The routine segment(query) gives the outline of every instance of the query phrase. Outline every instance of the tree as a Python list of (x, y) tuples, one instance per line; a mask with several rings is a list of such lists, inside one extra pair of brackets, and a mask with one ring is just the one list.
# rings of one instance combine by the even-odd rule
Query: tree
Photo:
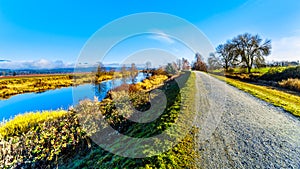
[(219, 57), (218, 59), (217, 55), (216, 57), (214, 53), (211, 53), (209, 58), (208, 59), (208, 63), (209, 69), (217, 69), (222, 67), (221, 62)]
[(226, 71), (227, 71), (230, 66), (232, 66), (235, 61), (237, 61), (236, 55), (235, 53), (233, 44), (229, 41), (226, 41), (228, 42), (224, 44), (220, 44), (216, 49), (216, 53), (219, 54), (219, 55), (221, 62), (222, 65)]
[(135, 78), (137, 77), (138, 73), (138, 71), (136, 67), (135, 63), (132, 63), (130, 69), (130, 77), (132, 81), (132, 84), (136, 83), (135, 82)]
[(146, 74), (148, 78), (150, 74), (151, 63), (152, 62), (148, 61), (146, 63)]
[(178, 69), (176, 63), (174, 62), (172, 63), (168, 63), (165, 68), (165, 69), (168, 74), (174, 75), (178, 73)]
[(99, 63), (98, 63), (96, 75), (97, 79), (98, 78), (102, 75), (104, 75), (106, 71), (104, 66), (101, 62)]
[(126, 66), (124, 63), (121, 68), (122, 79), (122, 83), (125, 84), (126, 82), (126, 77), (128, 76), (126, 68)]
[(249, 74), (254, 63), (260, 61), (264, 61), (264, 56), (266, 56), (270, 54), (271, 53), (270, 48), (271, 50), (271, 40), (265, 40), (263, 44), (262, 42), (263, 40), (258, 36), (260, 35), (254, 35), (254, 36), (248, 33), (244, 33), (246, 34), (238, 35), (237, 37), (233, 38), (232, 43), (234, 52), (233, 52), (236, 56), (241, 58), (241, 62), (244, 63), (248, 70)]
[(182, 58), (182, 69), (185, 70), (189, 70), (190, 68), (190, 64), (188, 60), (184, 58)]
[(203, 57), (198, 53), (196, 53), (195, 56), (196, 61), (194, 62), (193, 67), (194, 70), (204, 71), (207, 72), (207, 67), (204, 61), (203, 62)]
[(176, 62), (178, 70), (179, 71), (183, 70), (182, 69), (182, 60), (181, 59), (177, 59)]

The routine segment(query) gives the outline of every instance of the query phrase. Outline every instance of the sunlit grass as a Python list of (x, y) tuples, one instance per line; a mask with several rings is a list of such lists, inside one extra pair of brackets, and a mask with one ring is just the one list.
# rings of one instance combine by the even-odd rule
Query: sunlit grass
[(213, 76), (239, 89), (249, 93), (254, 96), (259, 98), (270, 103), (274, 105), (282, 108), (296, 116), (300, 116), (300, 97), (296, 95), (290, 94), (283, 91), (278, 90), (274, 89), (271, 87), (256, 85), (228, 78), (222, 76), (212, 75)]
[(59, 110), (55, 111), (51, 111), (35, 112), (31, 112), (23, 114), (18, 115), (13, 118), (0, 126), (0, 138), (4, 138), (12, 136), (17, 136), (23, 133), (25, 133), (29, 130), (37, 125), (46, 121), (50, 121), (63, 116), (66, 115), (67, 112), (63, 110)]
[(115, 78), (119, 78), (123, 76), (118, 72), (114, 72), (114, 73), (109, 72), (106, 74), (104, 74), (99, 77), (96, 78), (95, 74), (91, 73), (76, 74), (64, 75), (48, 75), (36, 76), (26, 77), (28, 76), (21, 77), (17, 77), (1, 78), (0, 81), (0, 99), (6, 99), (13, 95), (32, 92), (45, 92), (43, 91), (64, 87), (75, 86), (86, 83), (97, 83)]
[(290, 78), (286, 80), (283, 80), (280, 82), (279, 83), (280, 86), (286, 88), (293, 90), (300, 91), (300, 79), (296, 79)]
[(164, 81), (168, 79), (169, 78), (165, 75), (153, 75), (155, 76), (151, 76), (149, 79), (145, 79), (141, 82), (137, 83), (137, 86), (145, 90), (148, 90), (153, 88), (157, 86), (158, 85), (162, 84)]

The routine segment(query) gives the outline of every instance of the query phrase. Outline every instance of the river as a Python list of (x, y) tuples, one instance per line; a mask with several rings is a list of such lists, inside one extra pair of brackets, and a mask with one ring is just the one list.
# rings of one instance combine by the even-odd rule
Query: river
[[(13, 96), (8, 99), (4, 100), (0, 100), (0, 120), (9, 119), (13, 117), (18, 114), (22, 114), (26, 112), (33, 112), (45, 110), (53, 110), (62, 109), (67, 110), (71, 106), (77, 105), (79, 101), (85, 99), (94, 99), (94, 96), (98, 97), (99, 102), (104, 99), (108, 91), (111, 89), (121, 85), (123, 83), (121, 79), (113, 79), (115, 80), (110, 80), (102, 82), (98, 84), (85, 84), (74, 87), (66, 87), (53, 90), (49, 90), (41, 93), (29, 93), (21, 94)], [(143, 73), (139, 73), (135, 80), (137, 82), (142, 81), (146, 77)], [(132, 80), (126, 79), (126, 83), (130, 84)], [(73, 93), (75, 93), (77, 97), (73, 97)]]

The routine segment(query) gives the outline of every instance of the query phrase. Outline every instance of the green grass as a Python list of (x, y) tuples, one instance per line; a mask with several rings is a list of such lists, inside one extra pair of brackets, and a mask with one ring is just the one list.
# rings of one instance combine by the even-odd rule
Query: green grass
[(227, 78), (222, 76), (212, 75), (213, 76), (239, 89), (249, 93), (252, 95), (272, 104), (276, 106), (281, 107), (287, 111), (298, 117), (300, 117), (300, 97), (296, 95), (290, 94), (283, 91), (277, 90), (270, 87), (251, 84), (250, 83), (242, 82), (238, 80)]

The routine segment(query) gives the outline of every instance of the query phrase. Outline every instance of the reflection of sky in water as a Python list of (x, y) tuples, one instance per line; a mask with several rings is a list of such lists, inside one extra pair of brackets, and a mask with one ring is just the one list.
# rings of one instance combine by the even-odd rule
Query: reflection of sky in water
[[(67, 109), (73, 104), (73, 94), (72, 96), (73, 89), (75, 90), (74, 103), (77, 104), (80, 100), (87, 99), (93, 99), (96, 95), (98, 98), (98, 100), (102, 100), (106, 95), (106, 94), (110, 89), (119, 86), (122, 82), (121, 78), (115, 80), (111, 80), (103, 82), (97, 85), (86, 84), (75, 87), (68, 87), (54, 90), (50, 90), (42, 93), (29, 93), (17, 95), (10, 98), (6, 100), (0, 100), (0, 121), (4, 118), (7, 119), (14, 116), (14, 115), (26, 112), (35, 111), (46, 110)], [(137, 82), (143, 80), (145, 76), (140, 72), (136, 79)], [(131, 83), (131, 79), (127, 79), (125, 83)]]

